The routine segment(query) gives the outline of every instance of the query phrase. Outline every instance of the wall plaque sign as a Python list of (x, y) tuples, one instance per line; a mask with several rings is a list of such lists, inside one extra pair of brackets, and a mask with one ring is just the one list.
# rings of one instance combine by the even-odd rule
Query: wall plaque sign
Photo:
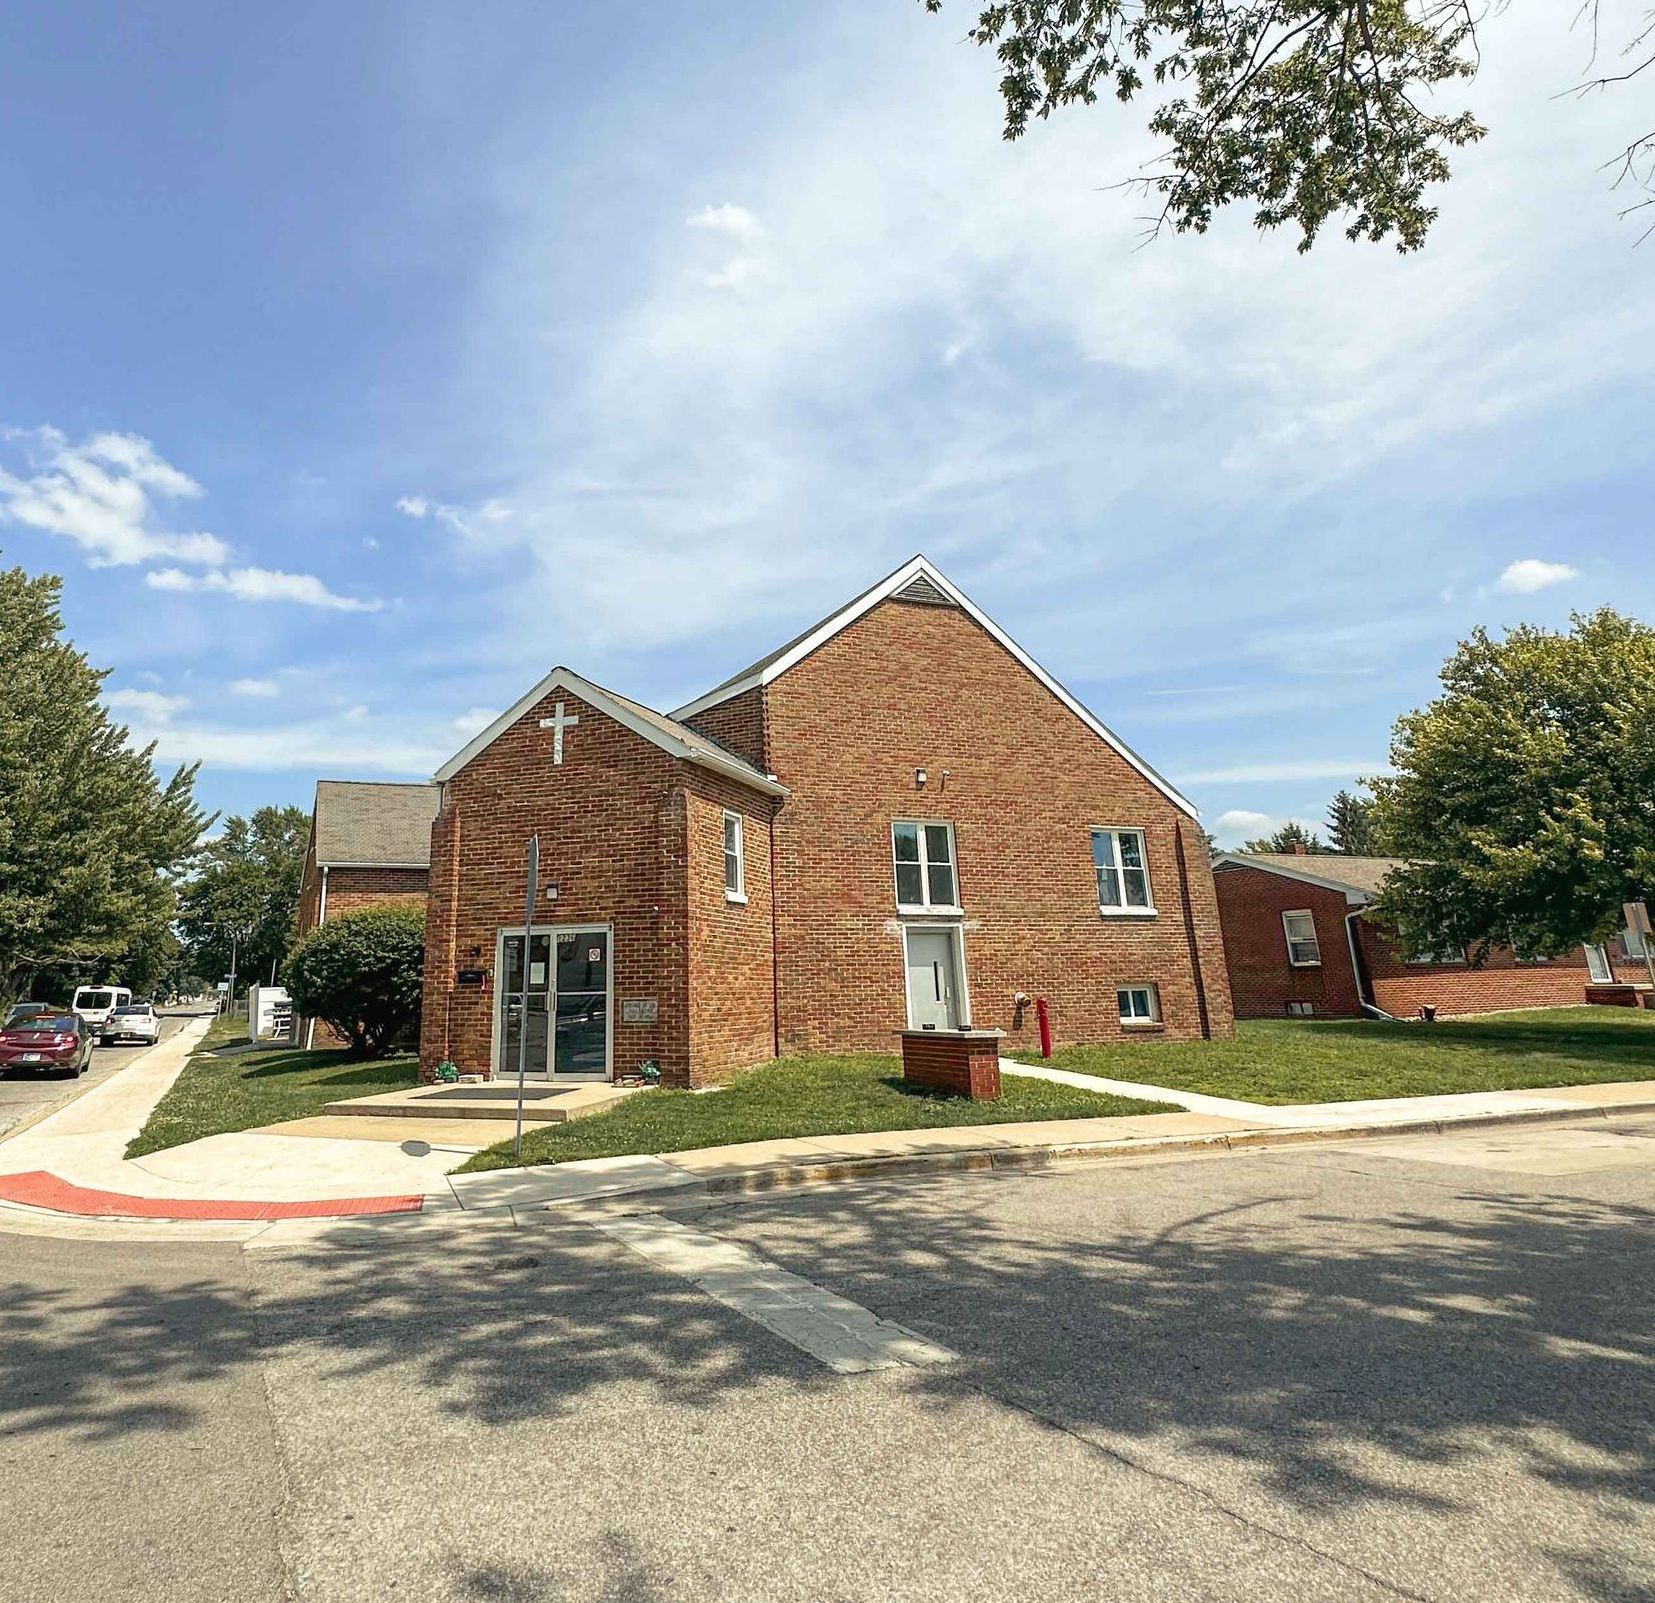
[(623, 999), (621, 1005), (621, 1019), (622, 1023), (653, 1024), (658, 1022), (658, 1000), (653, 997), (643, 998)]

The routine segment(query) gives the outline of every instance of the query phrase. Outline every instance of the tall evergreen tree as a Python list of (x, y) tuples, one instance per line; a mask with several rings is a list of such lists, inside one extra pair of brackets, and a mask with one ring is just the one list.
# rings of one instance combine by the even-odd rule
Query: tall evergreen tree
[(1330, 802), (1328, 812), (1328, 836), (1334, 851), (1346, 855), (1369, 856), (1379, 854), (1371, 799), (1362, 797), (1342, 788)]
[(195, 766), (181, 767), (163, 784), (150, 764), (154, 748), (130, 749), (125, 728), (111, 720), (100, 699), (105, 676), (63, 637), (58, 577), (0, 570), (0, 1001), (25, 993), (37, 973), (58, 965), (111, 962), (143, 931), (165, 925), (174, 910), (176, 876), (189, 859), (208, 820), (194, 801)]
[(1246, 841), (1240, 849), (1244, 852), (1290, 854), (1300, 851), (1313, 854), (1327, 854), (1330, 849), (1316, 832), (1295, 821), (1290, 821), (1271, 835)]

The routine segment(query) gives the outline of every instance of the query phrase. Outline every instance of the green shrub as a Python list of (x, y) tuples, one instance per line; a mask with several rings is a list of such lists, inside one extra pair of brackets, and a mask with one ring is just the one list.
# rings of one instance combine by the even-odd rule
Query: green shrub
[(394, 902), (338, 916), (310, 932), (291, 951), (286, 966), (286, 982), (297, 1015), (320, 1018), (349, 1041), (352, 1057), (382, 1058), (419, 1017), (422, 984), (425, 911), (420, 901)]

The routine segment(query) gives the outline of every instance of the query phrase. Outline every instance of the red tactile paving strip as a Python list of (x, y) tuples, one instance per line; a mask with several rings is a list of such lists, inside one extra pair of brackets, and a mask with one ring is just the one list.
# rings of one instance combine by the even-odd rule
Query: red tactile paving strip
[(336, 1199), (306, 1202), (169, 1199), (142, 1197), (77, 1186), (45, 1171), (0, 1175), (0, 1200), (82, 1216), (203, 1220), (269, 1220), (412, 1212), (421, 1210), (424, 1198), (416, 1195)]

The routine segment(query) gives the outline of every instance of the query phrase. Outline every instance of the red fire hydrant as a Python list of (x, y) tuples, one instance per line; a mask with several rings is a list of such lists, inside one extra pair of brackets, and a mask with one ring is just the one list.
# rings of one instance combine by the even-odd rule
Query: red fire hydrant
[(1044, 995), (1036, 998), (1035, 1005), (1042, 1057), (1048, 1059), (1052, 1056), (1052, 1035), (1047, 1001)]

